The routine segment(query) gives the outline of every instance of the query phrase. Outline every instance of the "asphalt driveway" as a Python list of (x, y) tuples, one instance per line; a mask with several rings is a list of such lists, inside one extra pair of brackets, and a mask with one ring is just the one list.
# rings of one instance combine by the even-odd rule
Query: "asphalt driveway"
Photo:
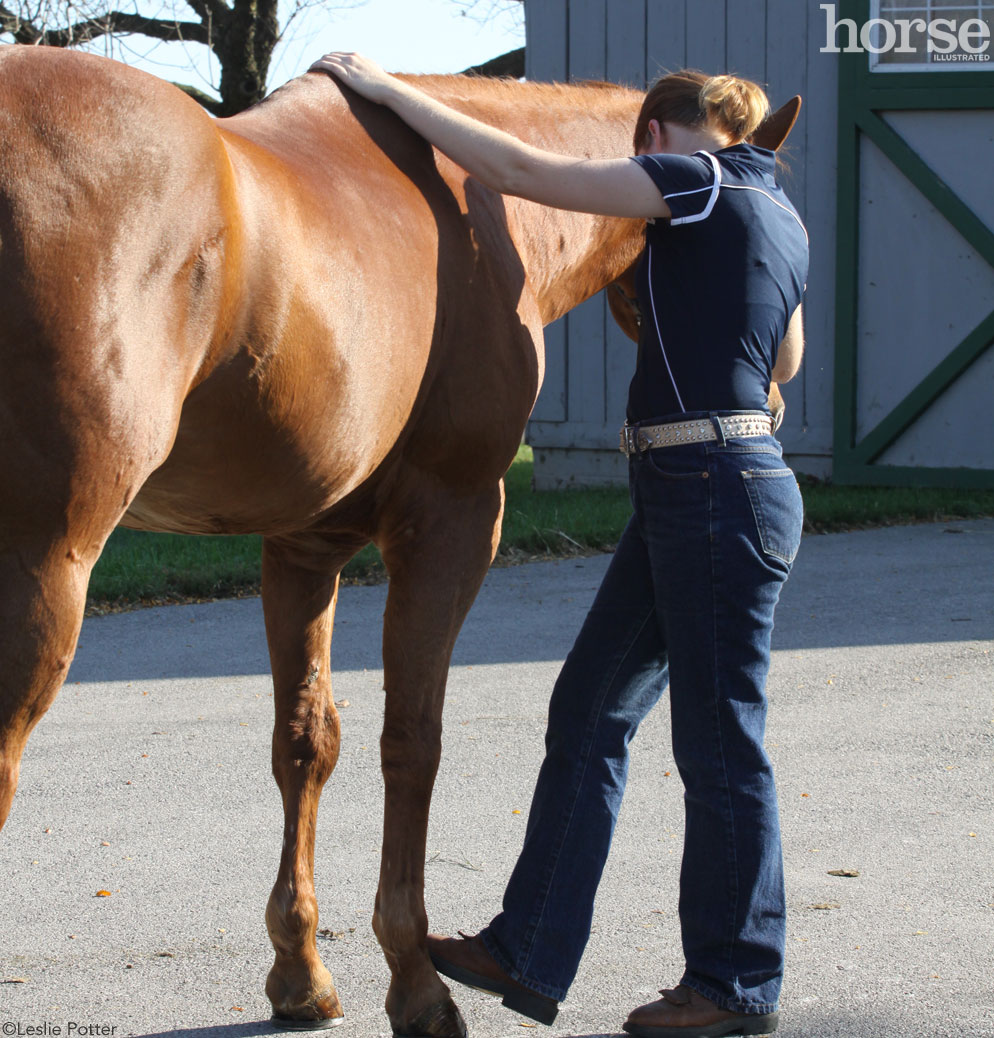
[[(788, 968), (780, 1033), (785, 1038), (992, 1038), (994, 1022), (994, 519), (807, 537), (779, 609), (771, 677), (769, 739), (780, 786), (789, 900)], [(244, 600), (88, 618), (68, 683), (29, 743), (13, 813), (0, 838), (0, 1024), (4, 1036), (167, 1035), (173, 1038), (241, 1038), (270, 1032), (263, 984), (271, 959), (262, 916), (281, 846), (280, 802), (268, 769), (272, 706), (260, 602)], [(433, 929), (476, 929), (493, 915), (522, 838), (532, 784), (539, 765), (548, 692), (608, 560), (604, 556), (492, 570), (457, 645), (445, 711), (444, 747), (429, 833), (426, 900)], [(371, 929), (382, 810), (377, 744), (381, 712), (380, 627), (385, 587), (349, 587), (341, 592), (333, 652), (336, 700), (343, 702), (343, 754), (324, 795), (319, 824), (317, 878), (323, 953), (347, 1010), (340, 1038), (390, 1033), (382, 1005), (388, 974)], [(616, 1034), (628, 1010), (677, 980), (681, 969), (675, 902), (682, 824), (681, 792), (671, 754), (666, 709), (658, 709), (636, 738), (629, 791), (600, 894), (593, 936), (572, 994), (547, 1035)], [(478, 992), (455, 992), (474, 1036), (521, 1035), (529, 1024)]]

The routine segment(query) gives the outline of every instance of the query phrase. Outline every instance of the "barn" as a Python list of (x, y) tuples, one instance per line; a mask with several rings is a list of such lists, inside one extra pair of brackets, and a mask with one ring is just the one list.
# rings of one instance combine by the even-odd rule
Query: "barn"
[[(807, 224), (811, 242), (811, 263), (805, 307), (806, 357), (801, 373), (782, 390), (788, 407), (779, 438), (794, 469), (841, 483), (994, 488), (994, 0), (588, 0), (526, 0), (526, 76), (535, 80), (609, 80), (642, 87), (662, 71), (688, 66), (737, 73), (765, 84), (775, 107), (796, 93), (804, 98), (803, 112), (789, 142), (784, 186)], [(625, 479), (625, 461), (616, 446), (635, 349), (614, 325), (604, 299), (598, 295), (547, 329), (547, 372), (528, 430), (538, 488), (611, 483)]]

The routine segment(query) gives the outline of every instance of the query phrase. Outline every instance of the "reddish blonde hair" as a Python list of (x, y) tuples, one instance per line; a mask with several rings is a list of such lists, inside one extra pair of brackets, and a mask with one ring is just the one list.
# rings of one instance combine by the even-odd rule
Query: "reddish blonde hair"
[(655, 119), (661, 124), (669, 122), (689, 127), (708, 126), (726, 133), (735, 143), (748, 138), (770, 113), (770, 105), (764, 90), (757, 83), (732, 75), (710, 76), (696, 69), (684, 69), (659, 77), (648, 91), (637, 121), (634, 134), (634, 145), (636, 152), (645, 144), (650, 120)]

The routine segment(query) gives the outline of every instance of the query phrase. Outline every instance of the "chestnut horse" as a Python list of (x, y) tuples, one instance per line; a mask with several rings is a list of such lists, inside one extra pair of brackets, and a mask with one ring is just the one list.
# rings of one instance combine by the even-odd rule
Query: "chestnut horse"
[[(313, 860), (317, 801), (339, 753), (339, 722), (331, 690), (330, 643), (340, 569), (368, 541), (378, 544), (390, 578), (382, 641), (386, 697), (381, 753), (385, 800), (381, 869), (373, 925), (393, 975), (385, 1004), (395, 1034), (464, 1034), (461, 1017), (426, 955), (423, 875), (429, 800), (439, 759), (443, 689), (456, 634), (495, 554), (503, 507), (502, 476), (514, 456), (542, 378), (542, 327), (623, 274), (639, 256), (642, 223), (560, 212), (490, 192), (432, 149), (386, 110), (359, 99), (323, 73), (307, 73), (239, 117), (215, 121), (179, 89), (107, 59), (50, 48), (3, 46), (0, 55), (0, 460), (0, 825), (10, 810), (25, 741), (64, 681), (78, 638), (89, 574), (114, 526), (187, 533), (263, 534), (263, 602), (275, 692), (272, 764), (286, 813), (282, 857), (265, 916), (276, 956), (265, 987), (278, 1021), (307, 1027), (337, 1022), (343, 1015), (331, 976), (317, 955)], [(419, 77), (418, 84), (441, 99), (539, 145), (578, 155), (626, 155), (642, 94), (620, 87), (523, 84), (456, 77)]]

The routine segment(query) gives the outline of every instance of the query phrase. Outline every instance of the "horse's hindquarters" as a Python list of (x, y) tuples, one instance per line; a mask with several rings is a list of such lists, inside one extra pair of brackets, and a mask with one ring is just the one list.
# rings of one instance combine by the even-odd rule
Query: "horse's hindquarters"
[(9, 807), (24, 742), (63, 682), (78, 636), (89, 574), (107, 537), (147, 477), (168, 455), (185, 393), (208, 354), (217, 324), (225, 234), (219, 182), (208, 161), (212, 153), (210, 120), (168, 86), (121, 66), (82, 55), (44, 53), (50, 48), (5, 48), (0, 58), (0, 306), (0, 524), (0, 819)]

